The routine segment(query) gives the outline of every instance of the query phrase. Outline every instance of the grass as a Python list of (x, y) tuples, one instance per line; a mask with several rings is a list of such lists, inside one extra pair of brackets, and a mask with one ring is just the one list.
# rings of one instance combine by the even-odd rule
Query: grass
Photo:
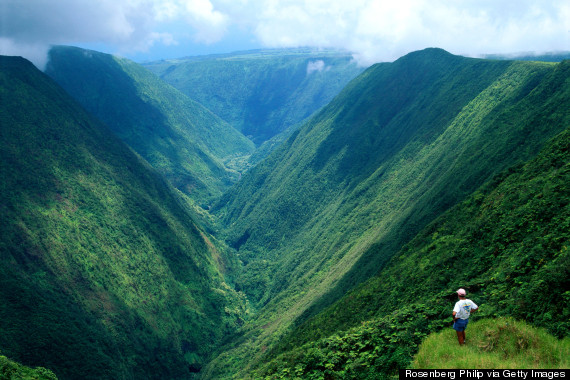
[(466, 342), (465, 346), (459, 346), (454, 329), (448, 329), (430, 335), (422, 344), (412, 364), (412, 368), (433, 369), (439, 368), (452, 369), (481, 368), (488, 369), (561, 369), (570, 367), (570, 337), (559, 340), (542, 329), (533, 327), (526, 323), (509, 318), (499, 318), (495, 319), (484, 319), (470, 324), (466, 331)]

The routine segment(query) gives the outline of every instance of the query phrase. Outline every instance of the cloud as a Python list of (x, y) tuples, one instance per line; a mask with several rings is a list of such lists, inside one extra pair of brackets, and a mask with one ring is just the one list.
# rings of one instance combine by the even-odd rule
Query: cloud
[(0, 55), (22, 56), (33, 62), (37, 67), (43, 70), (47, 62), (47, 57), (49, 46), (41, 43), (37, 44), (31, 43), (16, 43), (10, 39), (0, 37)]
[(411, 51), (431, 47), (441, 47), (455, 54), (476, 55), (491, 53), (508, 53), (536, 51), (570, 50), (570, 2), (557, 0), (397, 0), (115, 0), (2, 0), (0, 7), (0, 54), (23, 53), (37, 60), (50, 44), (104, 44), (115, 53), (126, 55), (136, 52), (151, 52), (159, 47), (189, 44), (213, 44), (236, 40), (236, 30), (241, 35), (248, 35), (253, 46), (286, 47), (307, 46), (340, 48), (354, 52), (355, 58), (364, 65), (380, 61), (391, 61)]
[(184, 8), (185, 12), (185, 18), (189, 24), (193, 25), (197, 31), (195, 38), (198, 41), (208, 43), (218, 42), (224, 35), (226, 31), (228, 21), (228, 17), (215, 9), (209, 0), (191, 0), (186, 3)]
[[(178, 43), (177, 38), (189, 36), (204, 43), (212, 43), (223, 37), (227, 24), (227, 17), (215, 9), (210, 0), (55, 0), (3, 0), (0, 10), (0, 36), (2, 40), (0, 54), (13, 55), (25, 53), (36, 62), (43, 61), (37, 58), (53, 44), (105, 44), (112, 47), (117, 53), (126, 53), (140, 51), (147, 51), (156, 44), (171, 45)], [(169, 24), (178, 23), (185, 26), (184, 30), (176, 29), (176, 34), (169, 30)]]
[(410, 51), (432, 46), (437, 46), (458, 54), (476, 55), (487, 53), (506, 53), (522, 51), (570, 50), (570, 3), (556, 0), (542, 0), (538, 2), (530, 0), (465, 0), (459, 1), (437, 0), (405, 0), (391, 1), (369, 0), (318, 0), (314, 1), (298, 0), (257, 2), (258, 11), (253, 22), (257, 37), (267, 46), (303, 46), (340, 47), (355, 52), (355, 57), (365, 64), (379, 61), (392, 60)]
[(325, 70), (325, 64), (323, 60), (315, 60), (317, 61), (312, 61), (308, 62), (307, 67), (307, 75), (309, 75), (313, 73), (314, 72), (320, 72), (324, 70)]

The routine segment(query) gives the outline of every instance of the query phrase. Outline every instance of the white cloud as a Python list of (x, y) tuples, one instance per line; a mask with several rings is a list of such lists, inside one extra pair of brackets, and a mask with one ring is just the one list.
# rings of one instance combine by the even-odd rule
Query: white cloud
[(306, 46), (343, 48), (354, 52), (356, 58), (364, 64), (395, 59), (408, 52), (432, 46), (443, 48), (457, 54), (477, 55), (487, 53), (507, 53), (533, 51), (570, 50), (570, 2), (557, 0), (396, 0), (115, 0), (3, 0), (0, 9), (2, 51), (23, 51), (29, 54), (44, 51), (49, 44), (75, 44), (90, 43), (111, 45), (115, 52), (151, 51), (156, 47), (188, 43), (213, 44), (225, 39), (232, 40), (229, 30), (251, 33), (251, 39), (266, 47), (283, 47)]
[(202, 42), (211, 43), (223, 38), (227, 25), (227, 17), (215, 9), (209, 0), (56, 0), (3, 0), (0, 9), (0, 37), (3, 41), (1, 54), (14, 55), (27, 52), (28, 57), (33, 50), (34, 56), (46, 51), (52, 44), (106, 44), (113, 47), (116, 52), (124, 53), (148, 50), (156, 44), (171, 45), (178, 43), (176, 34), (170, 32), (168, 24), (178, 22), (187, 26), (183, 36), (187, 34)]
[(228, 22), (228, 17), (215, 9), (209, 0), (186, 0), (183, 14), (188, 23), (192, 25), (197, 31), (195, 38), (198, 41), (208, 43), (218, 42), (225, 34)]
[(49, 48), (49, 46), (45, 44), (23, 43), (16, 43), (10, 39), (0, 37), (0, 55), (19, 56), (25, 57), (32, 62), (43, 71), (47, 62), (47, 55)]
[(540, 50), (570, 50), (569, 1), (543, 0), (539, 2), (528, 0), (465, 0), (461, 1), (433, 0), (355, 0), (351, 1), (339, 0), (322, 1), (290, 0), (286, 1), (256, 1), (257, 12), (252, 20), (258, 38), (267, 46), (299, 46), (308, 45), (341, 47), (355, 52), (355, 56), (364, 63), (395, 59), (410, 51), (432, 46), (441, 47), (455, 53), (473, 55), (496, 52), (509, 52)]
[(320, 72), (324, 70), (325, 70), (325, 62), (322, 60), (315, 60), (317, 61), (312, 61), (308, 62), (307, 67), (307, 75), (309, 75), (315, 72)]

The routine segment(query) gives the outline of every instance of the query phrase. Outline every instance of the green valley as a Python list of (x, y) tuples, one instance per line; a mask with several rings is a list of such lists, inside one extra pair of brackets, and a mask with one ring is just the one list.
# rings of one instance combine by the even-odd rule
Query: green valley
[(392, 378), (400, 368), (451, 367), (449, 350), (431, 348), (455, 342), (450, 324), (456, 289), (463, 287), (480, 308), (468, 330), (469, 352), (492, 367), (499, 349), (511, 365), (561, 369), (567, 365), (570, 311), (570, 61), (553, 62), (466, 58), (435, 48), (412, 52), (396, 60), (359, 69), (347, 53), (329, 50), (297, 49), (263, 50), (137, 64), (125, 59), (80, 48), (52, 47), (45, 75), (21, 58), (0, 56), (0, 170), (1, 182), (0, 283), (0, 371), (46, 379), (258, 379), (263, 378), (354, 379)]
[(322, 49), (298, 49), (272, 49), (193, 57), (145, 63), (144, 66), (187, 95), (212, 111), (259, 145), (275, 136), (296, 126), (326, 104), (352, 79), (364, 70), (354, 62), (351, 53)]
[[(282, 335), (328, 307), (354, 287), (380, 272), (386, 263), (421, 230), (437, 217), (507, 168), (533, 157), (543, 143), (568, 127), (569, 78), (568, 61), (559, 64), (481, 60), (454, 56), (436, 48), (408, 54), (395, 62), (375, 65), (349, 84), (338, 96), (266, 160), (245, 175), (243, 180), (227, 193), (214, 209), (225, 225), (228, 238), (246, 267), (237, 284), (261, 311), (243, 340), (249, 343), (235, 346), (211, 366), (219, 369), (219, 361), (236, 362), (238, 370), (263, 361), (264, 352), (283, 339)], [(361, 314), (349, 308), (345, 311), (354, 316), (356, 325), (362, 321)], [(338, 328), (351, 324), (339, 317)], [(316, 334), (336, 319), (315, 329)]]
[(61, 379), (101, 379), (186, 378), (199, 370), (216, 346), (236, 330), (247, 316), (246, 300), (226, 283), (225, 274), (231, 271), (235, 262), (212, 237), (207, 235), (194, 221), (172, 189), (159, 174), (112, 134), (111, 130), (86, 112), (53, 81), (23, 58), (0, 57), (0, 138), (1, 214), (0, 247), (0, 350), (3, 355), (28, 366), (49, 368)]
[[(570, 188), (570, 128), (563, 132), (554, 137), (537, 157), (528, 163), (503, 172), (462, 202), (432, 222), (398, 253), (379, 274), (349, 293), (335, 304), (295, 328), (264, 361), (261, 372), (278, 374), (293, 371), (298, 364), (306, 377), (311, 373), (363, 378), (371, 374), (389, 376), (398, 368), (406, 368), (427, 334), (444, 329), (435, 339), (451, 336), (452, 347), (458, 347), (450, 326), (453, 303), (457, 300), (454, 290), (463, 286), (482, 309), (474, 319), (514, 317), (544, 328), (557, 338), (567, 337), (559, 352), (539, 346), (541, 340), (528, 337), (530, 333), (522, 333), (523, 350), (504, 349), (502, 361), (514, 359), (517, 352), (525, 356), (526, 349), (545, 350), (546, 359), (533, 363), (534, 368), (564, 368), (570, 349), (568, 344), (570, 307), (568, 300), (570, 257)], [(482, 345), (491, 338), (498, 345), (497, 337), (485, 337), (484, 331), (497, 323), (480, 321), (481, 325), (469, 327), (468, 341)], [(525, 328), (511, 322), (515, 335), (504, 342), (508, 345)], [(428, 356), (435, 351), (424, 347), (420, 357)], [(443, 368), (453, 368), (454, 363), (440, 363)], [(552, 336), (543, 340), (556, 341)]]
[(245, 170), (239, 159), (252, 154), (253, 144), (240, 133), (211, 112), (159, 79), (139, 65), (131, 61), (92, 51), (71, 47), (56, 46), (50, 50), (50, 59), (46, 72), (89, 111), (109, 126), (117, 135), (161, 173), (178, 189), (189, 196), (191, 200), (206, 208), (212, 200), (216, 198), (240, 177), (240, 172)]

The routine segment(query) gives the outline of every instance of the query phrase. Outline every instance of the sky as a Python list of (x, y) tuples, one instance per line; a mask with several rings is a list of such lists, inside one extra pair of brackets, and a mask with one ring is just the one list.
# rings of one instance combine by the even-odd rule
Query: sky
[(534, 53), (570, 51), (570, 0), (83, 0), (0, 0), (0, 55), (22, 55), (41, 68), (45, 65), (49, 48), (53, 45), (73, 45), (122, 56), (138, 62), (265, 48), (299, 47), (336, 48), (350, 51), (357, 62), (363, 65), (394, 60), (410, 52), (428, 47), (440, 47), (454, 54), (466, 55)]

